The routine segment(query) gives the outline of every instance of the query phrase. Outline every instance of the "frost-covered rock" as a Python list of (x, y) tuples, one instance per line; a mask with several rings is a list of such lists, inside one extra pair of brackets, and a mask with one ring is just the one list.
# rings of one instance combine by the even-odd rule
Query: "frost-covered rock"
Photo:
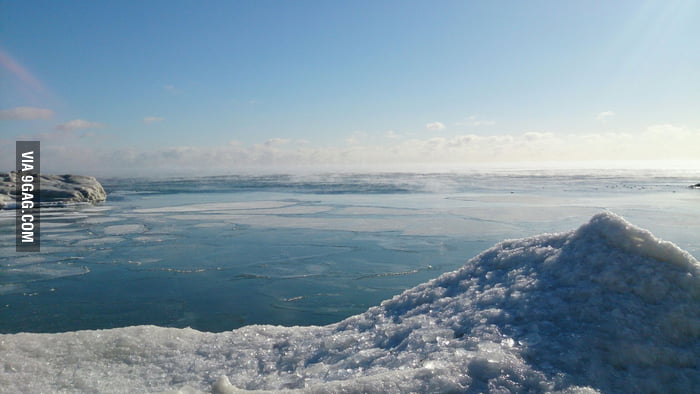
[[(94, 177), (78, 175), (40, 175), (40, 195), (42, 203), (56, 204), (86, 202), (94, 203), (106, 200), (106, 193), (102, 186)], [(8, 208), (14, 206), (16, 183), (15, 185), (16, 174), (14, 171), (9, 173), (0, 173), (0, 208)]]
[(409, 290), (361, 314), (331, 325), (302, 327), (252, 326), (217, 334), (193, 330), (144, 326), (53, 334), (28, 334), (0, 335), (0, 392), (206, 392), (229, 393), (245, 390), (294, 390), (317, 393), (340, 392), (579, 392), (669, 392), (690, 393), (700, 388), (700, 263), (688, 253), (611, 213), (598, 214), (576, 231), (504, 241), (467, 262), (465, 266)]

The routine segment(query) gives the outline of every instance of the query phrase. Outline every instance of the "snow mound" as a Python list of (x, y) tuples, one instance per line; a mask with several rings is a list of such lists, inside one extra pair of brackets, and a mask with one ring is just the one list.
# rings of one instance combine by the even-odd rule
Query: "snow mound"
[(691, 255), (610, 213), (601, 213), (575, 231), (502, 242), (467, 262), (465, 266), (407, 291), (363, 313), (326, 327), (249, 326), (229, 332), (214, 334), (194, 330), (144, 326), (53, 334), (17, 334), (0, 336), (0, 392), (113, 392), (230, 393), (250, 390), (325, 392), (694, 392), (700, 385), (700, 264)]

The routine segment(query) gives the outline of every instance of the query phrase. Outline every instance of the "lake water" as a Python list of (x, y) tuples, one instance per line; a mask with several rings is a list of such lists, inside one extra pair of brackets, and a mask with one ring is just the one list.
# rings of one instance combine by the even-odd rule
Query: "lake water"
[(700, 257), (700, 191), (687, 188), (699, 181), (697, 173), (656, 171), (498, 172), (448, 174), (348, 174), (251, 176), (163, 179), (100, 179), (109, 195), (105, 204), (42, 209), (41, 253), (15, 253), (14, 248), (14, 211), (0, 212), (0, 333), (33, 332), (58, 332), (151, 324), (218, 332), (252, 324), (297, 325), (326, 325), (362, 312), (404, 290), (462, 266), (470, 258), (501, 240), (574, 229), (601, 211), (611, 211)]

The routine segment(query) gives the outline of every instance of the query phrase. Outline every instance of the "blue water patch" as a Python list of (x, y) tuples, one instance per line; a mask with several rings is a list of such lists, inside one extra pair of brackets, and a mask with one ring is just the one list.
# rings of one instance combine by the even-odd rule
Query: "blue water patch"
[[(52, 210), (46, 221), (52, 224), (70, 222), (69, 226), (57, 227), (43, 247), (42, 257), (9, 255), (0, 256), (3, 271), (0, 301), (0, 332), (54, 332), (117, 327), (141, 324), (194, 328), (210, 331), (228, 330), (248, 324), (327, 324), (359, 312), (405, 289), (435, 276), (438, 270), (454, 269), (487, 245), (483, 242), (462, 242), (444, 237), (403, 236), (394, 230), (375, 233), (369, 238), (365, 232), (323, 230), (311, 228), (279, 228), (236, 223), (235, 218), (217, 222), (222, 213), (193, 212), (133, 213), (140, 197), (111, 203), (108, 211), (87, 212), (70, 208)], [(249, 217), (264, 219), (271, 214), (253, 215), (257, 209), (248, 207), (242, 210), (223, 208), (228, 212), (242, 212)], [(178, 205), (178, 196), (171, 195), (163, 201), (184, 208), (193, 204)], [(399, 239), (405, 250), (397, 250), (390, 241)], [(280, 202), (281, 208), (298, 207), (299, 203)], [(295, 218), (281, 211), (280, 215), (293, 222)], [(315, 215), (300, 215), (308, 219)]]

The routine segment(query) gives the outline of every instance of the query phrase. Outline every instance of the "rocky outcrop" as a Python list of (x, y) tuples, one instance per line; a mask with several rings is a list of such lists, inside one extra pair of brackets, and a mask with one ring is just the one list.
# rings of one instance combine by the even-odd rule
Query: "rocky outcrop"
[[(59, 204), (87, 202), (92, 203), (100, 202), (106, 200), (106, 193), (103, 187), (94, 177), (78, 175), (40, 175), (40, 195), (41, 203), (50, 205)], [(0, 173), (0, 209), (14, 207), (16, 183), (15, 182), (16, 174), (14, 171), (9, 173)]]

